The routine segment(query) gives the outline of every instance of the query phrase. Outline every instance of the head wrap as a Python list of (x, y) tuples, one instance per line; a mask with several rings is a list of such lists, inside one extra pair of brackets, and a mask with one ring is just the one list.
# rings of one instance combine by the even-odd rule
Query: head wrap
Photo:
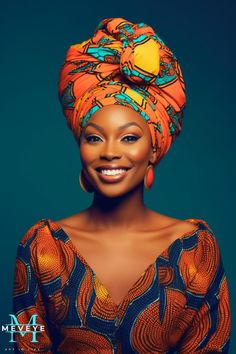
[(89, 39), (81, 43), (70, 46), (67, 52), (65, 61), (60, 71), (59, 84), (59, 97), (69, 127), (78, 141), (82, 128), (91, 116), (99, 109), (107, 105), (116, 104), (124, 105), (133, 109), (146, 121), (150, 130), (153, 149), (158, 151), (157, 158), (154, 165), (158, 163), (168, 150), (171, 144), (182, 128), (182, 111), (185, 105), (185, 87), (181, 70), (177, 59), (151, 27), (143, 23), (134, 24), (122, 18), (109, 18), (101, 21), (95, 31), (94, 35)]

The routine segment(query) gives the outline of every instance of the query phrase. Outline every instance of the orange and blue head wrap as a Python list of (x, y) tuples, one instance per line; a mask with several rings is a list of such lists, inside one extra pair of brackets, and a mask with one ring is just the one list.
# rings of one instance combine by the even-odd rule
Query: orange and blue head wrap
[(101, 21), (95, 31), (94, 35), (89, 39), (79, 44), (71, 45), (67, 53), (65, 61), (60, 71), (59, 84), (59, 96), (68, 125), (77, 141), (83, 127), (91, 116), (99, 109), (107, 105), (116, 104), (124, 105), (133, 109), (147, 122), (151, 135), (153, 149), (158, 152), (154, 166), (158, 163), (168, 150), (171, 144), (180, 131), (182, 126), (183, 109), (186, 101), (184, 81), (179, 63), (174, 55), (150, 26), (143, 23), (134, 24), (122, 18), (109, 18)]

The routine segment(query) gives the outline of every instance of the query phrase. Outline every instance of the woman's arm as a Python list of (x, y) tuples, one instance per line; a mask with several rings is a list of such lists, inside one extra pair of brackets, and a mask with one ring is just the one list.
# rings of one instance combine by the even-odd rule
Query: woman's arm
[(197, 271), (191, 283), (190, 292), (198, 294), (203, 298), (191, 324), (182, 338), (177, 351), (178, 354), (201, 353), (228, 353), (229, 349), (231, 325), (231, 318), (230, 301), (227, 280), (218, 243), (213, 233), (207, 233), (199, 240), (200, 246), (199, 254), (196, 254), (196, 259), (198, 263)]
[(22, 333), (16, 333), (14, 347), (16, 353), (44, 353), (51, 354), (51, 340), (47, 324), (45, 308), (39, 282), (35, 274), (32, 264), (32, 256), (30, 250), (30, 245), (36, 233), (35, 230), (35, 226), (32, 226), (22, 239), (17, 249), (14, 277), (13, 296), (13, 313), (15, 317), (13, 319), (18, 330), (17, 324), (23, 325), (29, 325), (30, 330), (34, 331), (34, 334), (29, 332), (24, 333), (23, 331), (27, 327), (23, 327)]

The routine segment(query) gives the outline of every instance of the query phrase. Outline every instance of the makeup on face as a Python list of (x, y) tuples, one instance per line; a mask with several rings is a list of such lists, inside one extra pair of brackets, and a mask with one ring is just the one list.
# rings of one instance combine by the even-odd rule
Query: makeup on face
[(151, 140), (150, 131), (146, 122), (135, 112), (127, 107), (117, 106), (105, 106), (93, 115), (83, 128), (80, 147), (81, 156), (81, 160), (87, 176), (98, 190), (109, 192), (111, 187), (116, 189), (120, 193), (129, 189), (134, 185), (142, 183), (150, 155), (151, 147)]

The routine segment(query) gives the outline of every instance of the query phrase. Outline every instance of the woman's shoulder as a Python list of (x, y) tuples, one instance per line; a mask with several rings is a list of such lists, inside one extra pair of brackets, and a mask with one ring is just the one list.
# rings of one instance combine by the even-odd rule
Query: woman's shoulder
[(38, 243), (43, 241), (47, 243), (49, 242), (49, 240), (53, 238), (53, 228), (55, 228), (55, 226), (54, 225), (50, 225), (50, 218), (43, 218), (28, 226), (28, 227), (21, 238), (19, 244), (24, 246), (29, 245), (36, 242)]
[(58, 267), (60, 263), (61, 255), (64, 251), (64, 248), (61, 241), (60, 234), (56, 232), (61, 229), (57, 227), (58, 226), (50, 222), (51, 218), (44, 218), (37, 221), (30, 226), (28, 228), (21, 238), (18, 244), (16, 255), (18, 260), (22, 261), (26, 264), (31, 264), (36, 273), (45, 269), (51, 269), (51, 266)]
[(158, 224), (163, 224), (164, 231), (166, 229), (169, 239), (170, 244), (176, 243), (175, 244), (177, 248), (177, 243), (181, 242), (183, 249), (183, 257), (190, 257), (190, 254), (194, 256), (198, 255), (200, 256), (208, 253), (208, 257), (214, 257), (218, 263), (220, 253), (218, 241), (211, 227), (209, 222), (202, 218), (197, 217), (193, 217), (182, 219), (173, 218), (169, 216), (161, 214), (156, 215)]
[(192, 241), (192, 248), (197, 252), (204, 252), (204, 249), (208, 250), (213, 255), (219, 252), (219, 247), (217, 239), (209, 222), (202, 218), (196, 218), (188, 218), (183, 220), (179, 220), (176, 224), (176, 228), (182, 236), (180, 238), (185, 244), (190, 246)]
[(60, 229), (55, 224), (51, 223), (49, 218), (43, 218), (31, 225), (25, 232), (18, 245), (16, 255), (16, 264), (27, 271), (28, 266), (40, 281), (41, 284), (47, 284), (60, 276), (64, 268), (64, 262), (66, 258), (67, 265), (67, 269), (73, 269), (74, 255), (65, 245), (60, 235)]
[(197, 230), (205, 230), (211, 232), (209, 233), (213, 233), (213, 232), (209, 224), (205, 219), (201, 218), (194, 217), (183, 219), (181, 219), (167, 215), (161, 214), (152, 210), (151, 213), (152, 222), (149, 222), (149, 224), (153, 224), (155, 228), (170, 230), (173, 234), (174, 235), (183, 235), (191, 232)]
[(219, 271), (224, 268), (223, 267), (220, 247), (218, 241), (218, 240), (209, 223), (209, 222), (204, 219), (200, 218), (188, 218), (190, 219), (185, 219), (191, 223), (195, 223), (197, 227), (195, 231), (189, 234), (183, 235), (182, 240), (182, 248), (184, 252), (182, 252), (181, 263), (182, 268), (187, 264), (189, 269), (191, 269), (191, 278), (194, 278), (196, 283), (199, 281), (199, 287), (203, 280), (210, 283), (213, 281), (213, 276)]
[[(178, 266), (185, 282), (188, 286), (188, 290), (197, 292), (200, 288), (204, 293), (213, 282), (215, 276), (225, 277), (223, 262), (217, 237), (215, 235), (209, 222), (202, 218), (190, 218), (181, 220), (175, 225), (181, 229), (180, 236), (176, 242), (172, 242), (173, 248), (171, 251), (171, 257), (173, 257), (173, 262), (178, 262)], [(196, 229), (193, 229), (193, 225), (195, 225)], [(190, 226), (187, 226), (189, 222)]]

